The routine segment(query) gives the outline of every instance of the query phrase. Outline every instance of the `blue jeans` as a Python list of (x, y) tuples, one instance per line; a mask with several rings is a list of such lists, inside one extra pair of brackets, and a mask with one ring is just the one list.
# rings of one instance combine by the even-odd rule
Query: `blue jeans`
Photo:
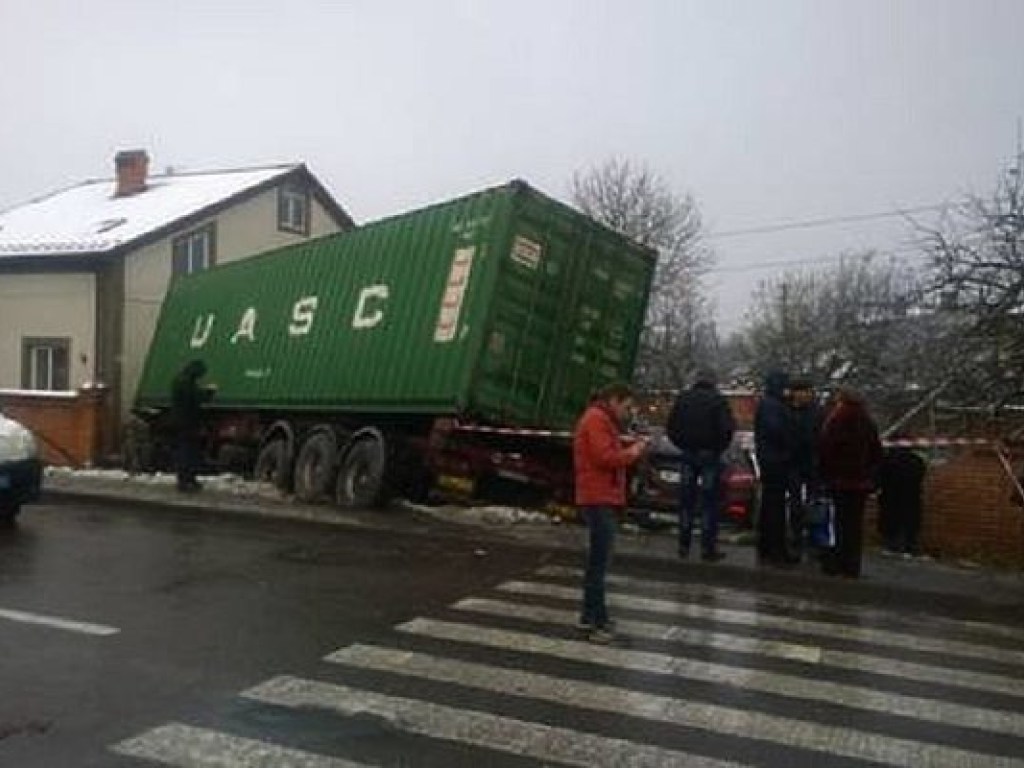
[(689, 551), (692, 536), (694, 517), (699, 500), (702, 514), (702, 532), (701, 537), (702, 553), (709, 554), (716, 550), (719, 520), (721, 465), (720, 455), (713, 450), (683, 451), (681, 462), (680, 503), (679, 512), (679, 551)]
[(589, 539), (584, 580), (584, 591), (581, 621), (599, 628), (607, 625), (608, 618), (605, 594), (605, 579), (613, 545), (615, 528), (614, 511), (610, 506), (588, 506), (581, 508), (581, 514), (588, 527)]

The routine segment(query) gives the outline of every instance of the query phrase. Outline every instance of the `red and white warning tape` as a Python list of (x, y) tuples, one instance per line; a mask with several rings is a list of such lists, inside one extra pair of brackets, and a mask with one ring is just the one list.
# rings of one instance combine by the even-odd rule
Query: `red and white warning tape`
[[(935, 437), (931, 438), (919, 438), (887, 439), (882, 441), (886, 447), (936, 447), (959, 446), (987, 446), (992, 445), (993, 441), (983, 438), (956, 438)], [(563, 430), (547, 430), (507, 427), (498, 427), (468, 424), (457, 424), (454, 429), (460, 431), (513, 436), (571, 438), (573, 433)]]
[(466, 424), (458, 424), (453, 428), (458, 431), (475, 432), (490, 434), (517, 436), (542, 437), (555, 437), (568, 439), (572, 437), (572, 433), (568, 431), (544, 430), (522, 428), (496, 427)]
[(882, 441), (884, 446), (891, 447), (933, 447), (956, 446), (987, 446), (992, 445), (992, 440), (981, 438), (946, 438), (936, 437), (930, 438), (888, 439)]

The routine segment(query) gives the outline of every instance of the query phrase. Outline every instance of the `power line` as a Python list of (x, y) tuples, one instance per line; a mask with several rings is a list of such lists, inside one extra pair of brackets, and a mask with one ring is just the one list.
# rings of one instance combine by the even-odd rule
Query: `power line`
[(843, 254), (757, 262), (750, 262), (732, 265), (713, 267), (707, 270), (707, 274), (737, 273), (761, 271), (784, 267), (801, 266), (836, 263), (844, 261), (857, 261), (875, 259), (883, 260), (888, 257), (895, 256), (911, 256), (926, 257), (927, 253), (917, 249), (909, 248), (904, 248), (863, 254)]
[(944, 203), (939, 204), (923, 205), (905, 209), (862, 214), (854, 214), (793, 221), (768, 225), (715, 232), (710, 232), (704, 236), (709, 239), (719, 239), (780, 232), (799, 229), (806, 229), (898, 217), (903, 217), (910, 214), (941, 210), (948, 206)]

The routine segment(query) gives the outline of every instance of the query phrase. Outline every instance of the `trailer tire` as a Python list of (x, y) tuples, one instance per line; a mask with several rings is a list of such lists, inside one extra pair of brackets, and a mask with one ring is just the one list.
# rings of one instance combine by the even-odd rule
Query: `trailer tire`
[(291, 468), (285, 439), (274, 439), (265, 444), (258, 454), (254, 468), (254, 478), (256, 482), (271, 484), (280, 491), (287, 491), (291, 483)]
[(371, 435), (367, 435), (358, 438), (349, 446), (341, 462), (337, 478), (335, 495), (337, 504), (342, 507), (352, 509), (384, 506), (388, 497), (386, 480), (387, 458), (386, 446), (381, 438)]
[(324, 431), (319, 431), (310, 436), (302, 445), (297, 457), (294, 470), (294, 485), (296, 498), (305, 503), (315, 503), (328, 497), (333, 487), (337, 465), (337, 448), (333, 435)]

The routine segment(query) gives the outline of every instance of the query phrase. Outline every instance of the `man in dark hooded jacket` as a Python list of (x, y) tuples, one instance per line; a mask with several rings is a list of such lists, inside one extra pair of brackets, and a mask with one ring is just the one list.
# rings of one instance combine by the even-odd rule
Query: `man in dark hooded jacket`
[(796, 431), (792, 412), (786, 401), (787, 375), (779, 370), (766, 375), (763, 394), (755, 415), (755, 450), (760, 471), (761, 501), (758, 522), (758, 554), (761, 562), (768, 564), (784, 564), (791, 560), (786, 548), (786, 493), (793, 481), (797, 450)]
[(667, 436), (682, 453), (679, 519), (679, 553), (682, 558), (688, 556), (692, 535), (694, 515), (698, 500), (698, 485), (702, 517), (702, 559), (708, 562), (720, 561), (724, 556), (717, 548), (718, 517), (720, 504), (720, 481), (722, 466), (722, 454), (731, 443), (735, 427), (729, 403), (717, 389), (713, 372), (704, 370), (698, 374), (692, 387), (678, 396), (668, 419), (666, 430)]
[(171, 416), (177, 436), (176, 455), (177, 487), (180, 492), (200, 491), (201, 487), (196, 478), (200, 462), (200, 433), (202, 404), (213, 396), (214, 389), (200, 387), (199, 380), (208, 372), (204, 361), (194, 360), (187, 364), (175, 378), (172, 385)]
[[(884, 451), (878, 474), (878, 526), (887, 554), (900, 554), (911, 557), (920, 555), (919, 536), (922, 518), (922, 490), (927, 467), (926, 462), (908, 446), (897, 444)], [(905, 435), (895, 435), (894, 440), (901, 441)]]

